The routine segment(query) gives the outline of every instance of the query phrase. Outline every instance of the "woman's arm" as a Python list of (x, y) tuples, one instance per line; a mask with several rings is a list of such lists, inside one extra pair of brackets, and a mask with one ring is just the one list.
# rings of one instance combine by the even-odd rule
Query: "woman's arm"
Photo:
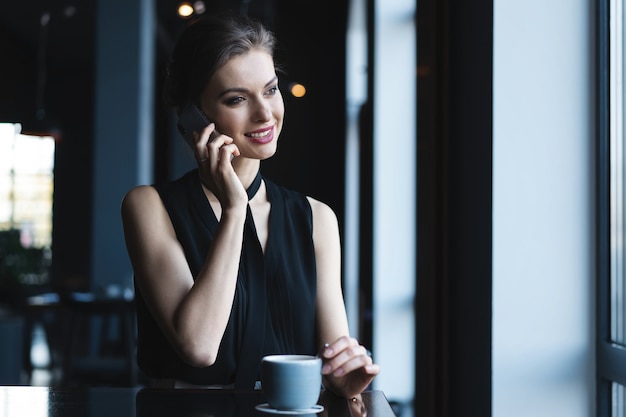
[(149, 186), (140, 186), (128, 192), (122, 203), (122, 217), (127, 248), (134, 271), (136, 283), (154, 317), (183, 360), (195, 366), (209, 366), (214, 363), (228, 320), (232, 305), (238, 270), (241, 245), (246, 212), (245, 205), (233, 206), (222, 212), (216, 235), (208, 253), (202, 269), (194, 281), (181, 246), (176, 237), (172, 224), (156, 190)]
[(349, 398), (353, 397), (365, 389), (379, 372), (379, 366), (373, 363), (365, 348), (349, 335), (348, 324), (341, 285), (341, 247), (338, 226), (336, 216), (329, 206), (309, 197), (313, 215), (313, 238), (315, 247), (317, 274), (317, 303), (316, 308), (319, 337), (321, 344), (329, 343), (322, 353), (325, 385), (336, 393)]

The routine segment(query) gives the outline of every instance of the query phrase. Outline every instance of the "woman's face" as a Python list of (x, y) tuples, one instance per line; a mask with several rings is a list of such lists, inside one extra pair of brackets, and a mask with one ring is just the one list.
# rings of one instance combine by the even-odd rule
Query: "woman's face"
[(278, 138), (283, 125), (284, 107), (282, 96), (278, 88), (278, 81), (272, 56), (263, 51), (255, 49), (233, 58), (213, 74), (202, 95), (202, 108), (211, 121), (215, 122), (216, 128), (219, 132), (231, 137), (239, 149), (241, 157), (263, 160), (270, 157), (276, 152)]

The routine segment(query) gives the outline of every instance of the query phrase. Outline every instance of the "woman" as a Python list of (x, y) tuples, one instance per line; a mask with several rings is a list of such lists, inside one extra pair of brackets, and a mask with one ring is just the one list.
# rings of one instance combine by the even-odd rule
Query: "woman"
[(121, 205), (127, 248), (135, 274), (138, 328), (138, 365), (150, 378), (175, 381), (179, 384), (252, 388), (258, 378), (258, 366), (263, 355), (281, 353), (322, 354), (324, 385), (341, 396), (352, 397), (365, 390), (379, 371), (363, 346), (350, 336), (341, 289), (340, 268), (340, 244), (336, 214), (324, 203), (277, 185), (261, 176), (259, 162), (274, 155), (283, 123), (284, 109), (273, 58), (274, 38), (259, 22), (239, 16), (222, 16), (198, 20), (189, 25), (178, 39), (169, 68), (164, 96), (181, 117), (182, 109), (197, 107), (211, 122), (190, 137), (198, 167), (176, 181), (152, 186), (139, 186), (129, 191)]

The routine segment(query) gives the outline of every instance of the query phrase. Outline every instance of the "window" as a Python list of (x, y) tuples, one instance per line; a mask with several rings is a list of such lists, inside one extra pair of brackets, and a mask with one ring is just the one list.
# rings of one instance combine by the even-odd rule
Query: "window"
[(626, 194), (625, 183), (626, 167), (624, 163), (625, 138), (624, 125), (624, 7), (623, 0), (598, 0), (598, 95), (598, 165), (598, 258), (598, 292), (597, 331), (598, 417), (626, 417), (626, 298), (626, 261), (624, 207)]
[(53, 138), (22, 135), (20, 124), (0, 123), (0, 278), (0, 286), (4, 287), (40, 285), (48, 283), (48, 269), (51, 259), (53, 179), (53, 171), (55, 144)]

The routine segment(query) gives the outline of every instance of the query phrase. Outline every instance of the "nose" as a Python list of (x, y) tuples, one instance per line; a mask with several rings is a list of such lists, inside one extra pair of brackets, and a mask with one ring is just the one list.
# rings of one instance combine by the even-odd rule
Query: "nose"
[(255, 121), (265, 122), (271, 119), (272, 113), (270, 104), (264, 100), (258, 100), (254, 110), (254, 114), (253, 114)]

